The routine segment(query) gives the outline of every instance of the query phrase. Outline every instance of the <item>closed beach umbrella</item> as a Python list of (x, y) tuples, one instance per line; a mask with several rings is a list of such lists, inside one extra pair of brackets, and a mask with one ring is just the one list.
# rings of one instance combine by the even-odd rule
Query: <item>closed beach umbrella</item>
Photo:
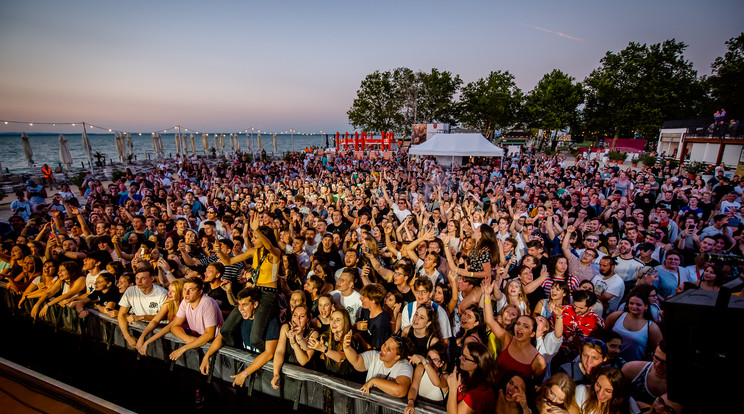
[(117, 132), (115, 135), (115, 140), (117, 152), (120, 159), (120, 162), (124, 162), (126, 148), (125, 147), (124, 136), (120, 133)]
[(220, 144), (221, 152), (224, 153), (225, 151), (225, 145), (226, 147), (225, 140), (225, 134), (220, 134)]
[(249, 134), (247, 132), (246, 135), (246, 146), (249, 151), (251, 150), (251, 138)]
[(72, 161), (71, 154), (67, 145), (67, 141), (61, 133), (59, 136), (59, 151), (60, 159), (61, 163), (65, 166), (65, 169), (69, 171), (71, 167)]
[(158, 146), (157, 142), (157, 138), (156, 133), (153, 132), (151, 135), (152, 139), (153, 150), (156, 155), (157, 158), (159, 158)]
[(28, 163), (29, 166), (33, 166), (34, 163), (33, 158), (33, 151), (30, 145), (29, 139), (28, 138), (25, 132), (23, 132), (22, 135), (22, 142), (24, 154), (27, 159)]
[(260, 150), (262, 149), (262, 145), (260, 131), (257, 136), (257, 149)]
[(277, 150), (277, 140), (276, 133), (274, 133), (273, 136), (273, 152), (275, 153), (279, 152)]
[(237, 132), (235, 135), (235, 151), (237, 152), (241, 152), (241, 147), (240, 142), (239, 135)]
[(232, 153), (234, 153), (236, 149), (235, 142), (235, 137), (233, 133), (231, 133), (229, 134), (230, 144), (230, 148)]
[(128, 152), (127, 150), (128, 155), (132, 155), (134, 154), (133, 143), (132, 138), (130, 133), (127, 133), (126, 135), (127, 147)]
[(159, 158), (164, 158), (164, 152), (162, 140), (160, 133), (156, 133), (157, 151), (156, 149)]
[(209, 146), (209, 138), (207, 133), (203, 133), (202, 136), (202, 143), (205, 156), (206, 155), (208, 154)]
[(219, 136), (220, 135), (216, 134), (214, 136), (214, 146), (216, 153), (219, 153), (220, 151), (219, 140)]
[(92, 150), (89, 139), (87, 135), (85, 124), (83, 122), (83, 129), (82, 140), (83, 148), (84, 150), (88, 161), (89, 167), (92, 166)]
[(191, 153), (195, 155), (196, 148), (195, 143), (195, 137), (193, 133), (190, 134), (190, 139)]
[(180, 154), (181, 152), (181, 139), (179, 134), (177, 132), (175, 135), (176, 150), (176, 154)]
[(189, 138), (186, 134), (182, 134), (181, 136), (182, 142), (182, 155), (185, 156), (187, 155), (188, 151), (188, 138)]

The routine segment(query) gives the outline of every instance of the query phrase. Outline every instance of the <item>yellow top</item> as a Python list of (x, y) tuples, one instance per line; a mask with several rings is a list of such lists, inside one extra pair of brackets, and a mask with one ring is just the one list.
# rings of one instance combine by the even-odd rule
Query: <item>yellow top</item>
[[(262, 247), (254, 250), (253, 262), (256, 266), (261, 262), (258, 274), (258, 276), (255, 281), (257, 286), (272, 287), (276, 289), (277, 285), (279, 266), (280, 262), (274, 263), (271, 262), (270, 252)], [(265, 254), (267, 257), (263, 258)]]

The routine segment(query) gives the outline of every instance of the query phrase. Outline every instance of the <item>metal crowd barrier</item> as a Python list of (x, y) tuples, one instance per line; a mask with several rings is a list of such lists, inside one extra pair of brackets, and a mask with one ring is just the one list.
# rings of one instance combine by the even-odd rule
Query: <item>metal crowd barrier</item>
[[(257, 392), (293, 402), (295, 411), (301, 405), (326, 412), (354, 414), (373, 413), (383, 414), (404, 412), (407, 398), (396, 398), (385, 395), (375, 388), (370, 395), (362, 395), (360, 390), (361, 384), (326, 375), (316, 371), (285, 363), (282, 368), (281, 387), (277, 391), (270, 385), (273, 374), (273, 363), (269, 362), (245, 381), (248, 395)], [(109, 350), (111, 346), (125, 348), (132, 352), (138, 352), (129, 348), (119, 329), (117, 319), (90, 309), (86, 319), (79, 318), (74, 310), (53, 305), (44, 318), (36, 318), (40, 322), (52, 325), (55, 329), (73, 333), (92, 340), (106, 343)], [(255, 358), (255, 354), (236, 348), (224, 347), (212, 357), (208, 383), (216, 379), (232, 384), (231, 376), (244, 366), (248, 366)], [(148, 356), (197, 371), (210, 343), (198, 349), (188, 351), (174, 363), (168, 357), (171, 352), (182, 345), (183, 341), (169, 333), (149, 346), (147, 352)], [(0, 307), (12, 317), (29, 317), (34, 301), (25, 301), (22, 307), (18, 309), (19, 295), (5, 289), (4, 282), (0, 288)], [(418, 400), (416, 404), (416, 413), (431, 414), (443, 414), (447, 411), (442, 406)], [(146, 324), (137, 322), (130, 325), (130, 329), (138, 334), (145, 330)]]

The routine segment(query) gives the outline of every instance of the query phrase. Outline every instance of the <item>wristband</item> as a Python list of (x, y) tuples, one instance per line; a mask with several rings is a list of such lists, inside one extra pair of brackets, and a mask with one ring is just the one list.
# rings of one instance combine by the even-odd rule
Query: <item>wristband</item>
[(473, 277), (474, 276), (474, 272), (471, 271), (470, 273), (470, 277)]
[(485, 300), (484, 303), (491, 303), (491, 300), (489, 299), (487, 300)]
[(247, 377), (248, 375), (246, 371), (248, 369), (244, 369), (241, 373)]

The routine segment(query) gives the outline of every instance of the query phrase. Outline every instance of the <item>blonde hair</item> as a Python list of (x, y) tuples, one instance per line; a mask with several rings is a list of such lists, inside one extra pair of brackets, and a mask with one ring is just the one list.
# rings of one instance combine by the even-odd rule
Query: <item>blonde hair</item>
[(167, 317), (168, 321), (172, 321), (175, 317), (181, 302), (183, 299), (183, 290), (185, 279), (178, 279), (171, 282), (169, 286), (174, 286), (175, 292), (172, 299), (167, 301), (165, 305), (168, 310)]

